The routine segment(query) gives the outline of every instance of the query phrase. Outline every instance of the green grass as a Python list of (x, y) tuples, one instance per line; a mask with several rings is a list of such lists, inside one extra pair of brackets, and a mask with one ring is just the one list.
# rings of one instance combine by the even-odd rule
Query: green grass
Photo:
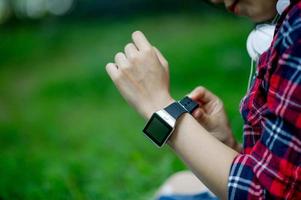
[(166, 178), (174, 172), (186, 168), (168, 148), (159, 151), (144, 137), (141, 131), (145, 123), (123, 100), (108, 77), (104, 69), (106, 63), (112, 61), (114, 54), (122, 50), (125, 44), (129, 42), (131, 32), (138, 29), (144, 31), (153, 44), (160, 48), (170, 62), (172, 95), (176, 98), (180, 98), (198, 85), (203, 85), (212, 90), (223, 99), (228, 111), (232, 126), (237, 138), (241, 139), (242, 121), (237, 107), (246, 89), (249, 61), (245, 48), (245, 40), (251, 27), (249, 22), (227, 16), (211, 16), (190, 14), (125, 19), (121, 21), (101, 22), (92, 21), (71, 23), (47, 23), (39, 25), (21, 26), (0, 31), (0, 188), (0, 199), (150, 199), (157, 188)]

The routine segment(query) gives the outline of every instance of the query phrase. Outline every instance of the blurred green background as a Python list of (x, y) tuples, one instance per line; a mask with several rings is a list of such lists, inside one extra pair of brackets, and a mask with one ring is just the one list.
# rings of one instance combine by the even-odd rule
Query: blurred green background
[[(0, 27), (0, 199), (151, 199), (156, 190), (168, 176), (177, 171), (185, 169), (183, 164), (169, 148), (157, 149), (141, 132), (145, 122), (124, 101), (105, 72), (105, 65), (113, 60), (114, 54), (121, 50), (130, 40), (131, 33), (136, 30), (142, 30), (153, 44), (159, 48), (169, 61), (171, 74), (171, 91), (174, 98), (180, 98), (199, 85), (205, 86), (221, 97), (225, 104), (236, 137), (241, 141), (242, 129), (242, 120), (238, 111), (238, 105), (246, 90), (249, 67), (249, 60), (245, 47), (245, 40), (253, 25), (244, 19), (234, 17), (218, 8), (211, 7), (199, 1), (133, 1), (81, 1), (73, 2), (64, 10), (47, 11), (45, 4), (40, 3), (44, 0), (28, 1), (35, 6), (34, 13), (27, 10), (31, 6), (20, 7), (26, 10), (15, 9), (16, 3), (25, 1), (8, 1), (0, 0), (0, 11), (2, 15)], [(57, 1), (58, 8), (68, 1)], [(41, 9), (34, 2), (45, 6)]]

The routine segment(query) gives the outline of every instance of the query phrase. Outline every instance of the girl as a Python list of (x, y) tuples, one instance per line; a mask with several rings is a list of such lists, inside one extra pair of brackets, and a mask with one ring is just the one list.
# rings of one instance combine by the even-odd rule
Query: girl
[[(253, 80), (247, 94), (241, 102), (241, 113), (244, 120), (244, 142), (242, 148), (235, 140), (231, 131), (221, 100), (204, 87), (198, 87), (191, 92), (190, 97), (199, 103), (200, 107), (191, 115), (183, 114), (177, 122), (175, 130), (169, 139), (168, 144), (187, 165), (198, 179), (205, 185), (220, 199), (301, 199), (301, 2), (296, 0), (210, 0), (214, 3), (224, 3), (226, 8), (237, 15), (247, 16), (257, 23), (275, 19), (276, 26), (269, 49), (262, 54), (257, 61), (256, 75)], [(149, 119), (153, 113), (169, 105), (175, 101), (171, 96), (169, 90), (169, 72), (168, 63), (159, 50), (151, 45), (142, 32), (137, 31), (132, 34), (133, 43), (126, 45), (124, 51), (116, 54), (114, 63), (107, 64), (106, 69), (109, 75), (122, 95), (144, 118)], [(191, 175), (187, 173), (175, 175), (161, 188), (158, 199), (194, 199), (217, 198), (205, 193), (199, 182)], [(166, 195), (167, 187), (170, 194)], [(189, 195), (193, 192), (200, 194)]]

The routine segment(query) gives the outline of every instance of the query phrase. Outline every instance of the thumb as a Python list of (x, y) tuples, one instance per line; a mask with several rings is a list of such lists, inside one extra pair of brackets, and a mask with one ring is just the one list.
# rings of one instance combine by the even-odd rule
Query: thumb
[(199, 86), (197, 87), (188, 94), (188, 98), (189, 97), (194, 100), (197, 101), (199, 101), (204, 96), (205, 92), (205, 88), (201, 86)]
[(200, 122), (203, 123), (207, 122), (207, 121), (209, 118), (205, 111), (203, 110), (205, 109), (198, 107), (200, 108), (198, 108), (194, 111), (192, 115), (193, 115), (194, 118)]
[(204, 87), (203, 86), (199, 86), (195, 88), (188, 96), (192, 99), (198, 102), (202, 102), (200, 103), (206, 104), (217, 99), (217, 97), (212, 93)]

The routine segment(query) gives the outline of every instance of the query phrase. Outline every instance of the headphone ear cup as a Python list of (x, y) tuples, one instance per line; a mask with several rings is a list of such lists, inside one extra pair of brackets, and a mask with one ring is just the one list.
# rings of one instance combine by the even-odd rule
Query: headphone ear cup
[(249, 35), (247, 41), (247, 50), (249, 54), (249, 55), (252, 59), (252, 60), (256, 61), (259, 59), (260, 55), (264, 53), (270, 46), (272, 42), (275, 29), (275, 25), (263, 24), (265, 25), (258, 25)]
[[(252, 60), (256, 61), (258, 60), (260, 55), (264, 52), (270, 47), (273, 37), (275, 29), (275, 25), (266, 24), (262, 24), (262, 25), (255, 26), (257, 27), (249, 34), (247, 41), (247, 50)], [(290, 4), (290, 0), (278, 0), (276, 6), (277, 12), (281, 15), (284, 11)]]
[(258, 58), (258, 56), (254, 48), (254, 44), (253, 46), (254, 40), (255, 35), (254, 37), (255, 32), (254, 34), (255, 31), (253, 30), (249, 35), (247, 39), (247, 49), (248, 53), (252, 60), (257, 60)]
[(281, 15), (284, 11), (290, 4), (290, 0), (278, 0), (277, 5), (276, 3), (276, 7), (278, 14), (279, 14)]

